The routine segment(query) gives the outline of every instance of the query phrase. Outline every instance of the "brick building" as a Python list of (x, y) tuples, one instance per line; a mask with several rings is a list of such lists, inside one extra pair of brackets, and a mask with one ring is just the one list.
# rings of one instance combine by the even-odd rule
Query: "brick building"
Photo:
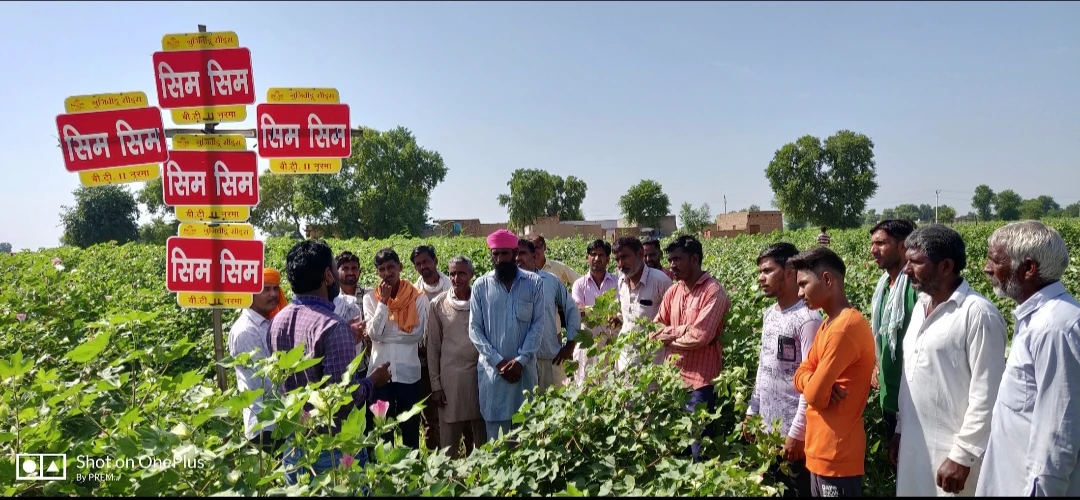
[(758, 211), (754, 212), (737, 212), (718, 215), (716, 219), (716, 226), (705, 231), (705, 237), (733, 237), (743, 234), (767, 234), (778, 230), (783, 231), (783, 216), (781, 211)]

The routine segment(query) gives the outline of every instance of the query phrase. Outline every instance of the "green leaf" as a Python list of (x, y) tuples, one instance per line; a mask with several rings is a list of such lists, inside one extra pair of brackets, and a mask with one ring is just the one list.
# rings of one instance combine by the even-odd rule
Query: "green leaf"
[(107, 346), (110, 340), (111, 334), (107, 332), (101, 332), (91, 340), (83, 343), (65, 355), (65, 358), (75, 362), (84, 364), (96, 358)]

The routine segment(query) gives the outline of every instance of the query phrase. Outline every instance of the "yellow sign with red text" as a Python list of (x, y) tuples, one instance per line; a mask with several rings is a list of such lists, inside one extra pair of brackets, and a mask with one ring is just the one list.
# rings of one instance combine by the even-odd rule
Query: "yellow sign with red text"
[(244, 206), (175, 206), (175, 213), (177, 220), (181, 222), (246, 222), (250, 216), (250, 207)]
[(341, 99), (336, 88), (270, 88), (267, 92), (267, 103), (295, 103), (318, 104), (338, 104)]
[(162, 50), (168, 52), (190, 50), (197, 50), (227, 48), (235, 48), (239, 47), (239, 40), (236, 32), (227, 31), (223, 32), (211, 32), (171, 34), (165, 35), (162, 40)]
[(233, 106), (207, 107), (173, 109), (170, 114), (173, 122), (178, 125), (191, 124), (222, 123), (232, 123), (244, 121), (247, 117), (247, 113), (246, 106), (240, 105)]
[(227, 151), (243, 151), (247, 149), (247, 141), (242, 135), (234, 134), (216, 134), (212, 135), (206, 134), (176, 134), (172, 139), (172, 150), (179, 150)]
[(66, 98), (64, 102), (65, 112), (69, 114), (148, 107), (147, 95), (140, 91), (130, 92), (73, 96)]
[(137, 182), (146, 182), (160, 177), (160, 168), (158, 164), (148, 164), (142, 165), (110, 168), (88, 171), (79, 172), (79, 177), (82, 185), (88, 187), (95, 187), (99, 186)]
[(227, 293), (201, 292), (179, 292), (177, 295), (177, 302), (180, 307), (188, 308), (242, 309), (248, 308), (252, 305), (253, 299), (253, 294)]
[(310, 158), (306, 159), (270, 159), (269, 162), (271, 172), (277, 174), (307, 174), (340, 173), (342, 166), (342, 159), (338, 158)]
[(251, 224), (233, 223), (219, 224), (197, 223), (181, 223), (178, 228), (177, 232), (179, 237), (198, 238), (231, 239), (240, 239), (251, 240), (255, 239), (255, 233), (254, 228)]

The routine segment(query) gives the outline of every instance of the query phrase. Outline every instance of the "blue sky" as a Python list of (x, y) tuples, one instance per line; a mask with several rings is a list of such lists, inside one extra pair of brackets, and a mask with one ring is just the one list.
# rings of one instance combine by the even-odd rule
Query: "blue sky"
[(6, 175), (0, 186), (0, 239), (19, 249), (57, 246), (61, 205), (70, 204), (79, 177), (64, 170), (53, 121), (70, 95), (142, 90), (156, 104), (151, 56), (166, 33), (192, 32), (200, 22), (213, 31), (235, 31), (252, 53), (258, 96), (271, 86), (336, 87), (351, 108), (353, 123), (383, 129), (401, 125), (411, 128), (422, 146), (441, 152), (450, 172), (432, 194), (431, 217), (469, 217), (497, 223), (507, 217), (496, 200), (515, 168), (539, 168), (584, 179), (590, 187), (583, 208), (587, 218), (618, 218), (617, 199), (633, 184), (646, 177), (661, 182), (676, 212), (681, 202), (709, 203), (714, 212), (740, 209), (755, 203), (767, 208), (773, 196), (763, 173), (775, 150), (805, 134), (824, 137), (844, 128), (864, 133), (874, 139), (880, 189), (869, 205), (880, 210), (905, 202), (934, 203), (934, 189), (942, 189), (941, 201), (967, 214), (975, 185), (988, 182), (995, 191), (1011, 187), (1025, 197), (1048, 194), (1064, 205), (1080, 197), (1080, 4), (1027, 2), (877, 3), (534, 2), (530, 3), (317, 2), (5, 3), (0, 3), (4, 113), (0, 136)]

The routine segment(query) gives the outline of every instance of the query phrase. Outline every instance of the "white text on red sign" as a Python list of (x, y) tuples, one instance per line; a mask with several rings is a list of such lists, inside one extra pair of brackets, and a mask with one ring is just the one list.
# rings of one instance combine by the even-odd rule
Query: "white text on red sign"
[[(217, 151), (173, 150), (165, 166), (164, 201), (167, 206), (201, 205), (220, 206), (224, 205), (239, 206), (257, 206), (259, 199), (257, 155), (251, 151)], [(213, 175), (214, 189), (207, 189), (207, 178)]]
[(258, 293), (262, 291), (262, 270), (264, 262), (264, 243), (257, 240), (232, 240), (170, 237), (167, 243), (167, 289), (172, 292)]
[[(56, 121), (64, 152), (65, 169), (72, 172), (163, 162), (168, 158), (168, 152), (164, 144), (164, 131), (160, 110), (155, 107), (147, 107), (86, 113), (58, 115)], [(118, 148), (120, 155), (115, 154)]]
[(251, 65), (250, 52), (246, 47), (223, 49), (164, 52), (156, 52), (153, 56), (159, 103), (162, 109), (253, 104), (256, 99)]
[(259, 121), (257, 131), (259, 157), (265, 158), (345, 158), (351, 154), (351, 131), (349, 123), (349, 107), (343, 104), (259, 104), (256, 112)]

